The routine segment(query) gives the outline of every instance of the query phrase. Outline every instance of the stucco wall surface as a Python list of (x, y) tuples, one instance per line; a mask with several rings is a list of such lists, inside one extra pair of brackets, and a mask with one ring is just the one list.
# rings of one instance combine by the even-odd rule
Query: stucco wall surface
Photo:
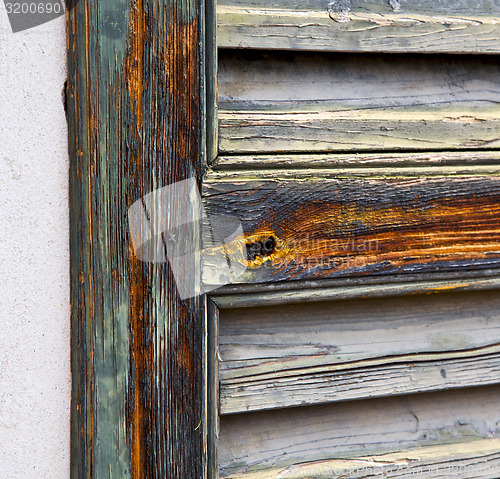
[(65, 25), (63, 17), (29, 30), (13, 34), (9, 25), (4, 3), (0, 0), (0, 479), (65, 479), (69, 477), (69, 420), (70, 398), (68, 205), (68, 167), (66, 122), (63, 108), (62, 93), (66, 73), (65, 60)]

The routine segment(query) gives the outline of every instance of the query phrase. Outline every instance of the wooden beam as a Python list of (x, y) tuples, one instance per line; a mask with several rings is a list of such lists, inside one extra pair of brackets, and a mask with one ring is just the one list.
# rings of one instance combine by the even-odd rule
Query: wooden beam
[(382, 297), (386, 298), (417, 294), (436, 294), (441, 292), (490, 290), (500, 288), (500, 271), (492, 269), (471, 271), (471, 275), (464, 271), (441, 273), (431, 273), (366, 277), (325, 280), (310, 280), (276, 283), (259, 283), (239, 284), (223, 287), (210, 296), (220, 309), (249, 308), (263, 305), (267, 306), (337, 300), (371, 298)]
[[(180, 299), (169, 263), (147, 263), (135, 256), (128, 227), (127, 212), (131, 205), (156, 189), (189, 178), (200, 179), (205, 159), (205, 113), (204, 4), (202, 0), (114, 0), (110, 2), (79, 0), (67, 12), (68, 40), (68, 80), (66, 96), (71, 164), (71, 278), (72, 320), (72, 478), (206, 478), (207, 460), (207, 443), (205, 364), (205, 325), (203, 319), (203, 297)], [(200, 228), (193, 222), (183, 239), (197, 250), (200, 242)], [(193, 266), (194, 281), (199, 276), (198, 257)]]
[(496, 384), (500, 383), (500, 348), (496, 348), (496, 353), (486, 354), (482, 351), (470, 351), (462, 355), (448, 353), (428, 355), (395, 357), (391, 363), (371, 366), (369, 361), (353, 365), (351, 370), (339, 371), (332, 367), (330, 371), (325, 367), (325, 372), (308, 372), (306, 368), (300, 368), (287, 376), (275, 379), (251, 377), (237, 381), (224, 381), (221, 390), (221, 414), (227, 414), (342, 401), (435, 391)]
[(479, 165), (485, 166), (498, 164), (500, 160), (500, 154), (496, 151), (488, 151), (476, 150), (472, 151), (464, 151), (401, 153), (364, 153), (354, 152), (350, 154), (338, 154), (334, 153), (324, 154), (319, 153), (303, 154), (274, 154), (270, 155), (262, 154), (249, 155), (219, 156), (215, 163), (211, 165), (212, 170), (222, 172), (232, 170), (275, 170), (280, 174), (285, 174), (286, 170), (311, 169), (363, 168), (367, 169), (380, 167), (395, 168), (441, 166), (455, 167), (459, 170), (462, 166)]

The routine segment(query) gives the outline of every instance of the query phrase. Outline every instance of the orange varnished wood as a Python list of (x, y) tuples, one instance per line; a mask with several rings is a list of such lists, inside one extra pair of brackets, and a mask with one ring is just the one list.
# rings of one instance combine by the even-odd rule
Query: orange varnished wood
[(272, 175), (275, 179), (251, 181), (249, 173), (233, 173), (234, 181), (208, 182), (205, 188), (205, 202), (210, 213), (236, 216), (241, 220), (247, 245), (273, 237), (276, 245), (272, 254), (249, 258), (248, 271), (238, 280), (245, 282), (278, 281), (285, 280), (436, 271), (500, 267), (500, 177), (495, 175), (391, 177), (377, 177), (374, 169), (372, 178), (347, 177), (336, 179), (333, 172), (311, 172), (310, 179), (279, 179), (279, 172)]

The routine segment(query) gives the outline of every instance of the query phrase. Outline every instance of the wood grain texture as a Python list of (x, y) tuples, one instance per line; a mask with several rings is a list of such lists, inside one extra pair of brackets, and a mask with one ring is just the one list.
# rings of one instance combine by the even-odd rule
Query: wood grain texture
[(284, 306), (226, 310), (221, 311), (220, 344), (221, 413), (232, 413), (391, 395), (496, 383), (500, 383), (500, 296), (497, 291), (406, 296), (393, 298), (362, 299)]
[(280, 479), (285, 477), (289, 479), (342, 479), (346, 477), (354, 479), (404, 479), (408, 477), (420, 479), (426, 479), (430, 477), (442, 479), (451, 479), (462, 476), (471, 479), (497, 479), (500, 466), (500, 439), (485, 439), (461, 443), (412, 448), (406, 451), (379, 455), (362, 456), (349, 459), (335, 459), (297, 464), (250, 473), (233, 474), (226, 477), (234, 479)]
[[(287, 475), (280, 476), (310, 479), (324, 476), (302, 470), (302, 474), (293, 475), (294, 471), (300, 473), (300, 465), (298, 470), (290, 466), (334, 460), (352, 460), (382, 456), (391, 453), (402, 453), (391, 460), (387, 458), (387, 465), (411, 463), (417, 459), (411, 452), (412, 448), (426, 448), (430, 446), (443, 446), (443, 466), (469, 459), (473, 463), (488, 463), (492, 466), (487, 475), (464, 475), (463, 477), (482, 477), (497, 478), (500, 474), (498, 455), (500, 386), (491, 386), (466, 390), (422, 394), (364, 401), (351, 401), (321, 406), (305, 407), (225, 416), (221, 417), (221, 439), (219, 452), (221, 477), (245, 477), (244, 474), (254, 473), (253, 478), (269, 478), (265, 471), (275, 468), (286, 469)], [(465, 449), (474, 450), (474, 441), (497, 439), (487, 447), (485, 443), (476, 449), (477, 453), (463, 456)], [(461, 476), (444, 473), (441, 477), (449, 479)], [(427, 478), (433, 476), (426, 474), (417, 477)]]
[[(242, 249), (268, 241), (274, 245), (270, 253), (261, 252), (248, 258), (247, 270), (233, 282), (249, 283), (407, 273), (420, 273), (497, 268), (500, 264), (500, 168), (494, 165), (466, 167), (395, 168), (262, 171), (232, 171), (214, 172), (205, 180), (203, 193), (207, 212), (211, 214), (229, 215), (240, 220), (245, 235), (227, 244), (237, 262), (236, 254)], [(219, 249), (206, 250), (205, 260), (207, 264), (220, 253)]]
[[(493, 353), (487, 354), (482, 350), (469, 352), (462, 355), (439, 353), (417, 357), (403, 357), (395, 359), (406, 363), (371, 366), (361, 363), (350, 371), (336, 371), (333, 366), (329, 372), (311, 373), (304, 372), (306, 367), (281, 379), (262, 379), (253, 377), (238, 381), (228, 381), (221, 390), (221, 413), (230, 414), (312, 404), (319, 404), (340, 401), (418, 393), (429, 391), (454, 389), (500, 383), (500, 348), (495, 348)], [(458, 359), (453, 359), (458, 356), (466, 356)]]
[(219, 54), (219, 149), (222, 154), (257, 153), (351, 151), (483, 149), (500, 147), (500, 102), (500, 65), (496, 57), (374, 56), (350, 56), (335, 54), (311, 54), (252, 52), (226, 53)]
[[(133, 203), (157, 188), (191, 177), (201, 177), (205, 155), (203, 24), (203, 2), (196, 0), (144, 0), (105, 2), (81, 0), (68, 9), (68, 86), (66, 95), (71, 163), (71, 272), (72, 328), (72, 478), (206, 478), (206, 441), (205, 326), (202, 313), (202, 297), (180, 301), (169, 264), (142, 262), (134, 255), (127, 224), (127, 210)], [(195, 222), (183, 240), (195, 246), (200, 243), (200, 230)], [(197, 257), (192, 274), (200, 279)]]
[(218, 19), (218, 43), (220, 48), (238, 48), (360, 52), (399, 52), (500, 53), (500, 4), (496, 1), (467, 2), (463, 0), (431, 2), (423, 0), (377, 2), (373, 0), (335, 0), (331, 1), (309, 0), (298, 0), (291, 2), (287, 0), (219, 0), (217, 9)]

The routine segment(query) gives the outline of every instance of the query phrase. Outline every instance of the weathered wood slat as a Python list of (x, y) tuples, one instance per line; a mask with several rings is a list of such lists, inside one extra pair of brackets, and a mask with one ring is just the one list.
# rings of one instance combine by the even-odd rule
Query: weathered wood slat
[(204, 1), (205, 7), (204, 12), (205, 16), (203, 24), (205, 43), (205, 65), (204, 88), (206, 93), (205, 97), (206, 101), (205, 115), (206, 127), (206, 161), (209, 165), (217, 157), (218, 151), (218, 133), (217, 110), (218, 106), (217, 93), (217, 73), (218, 65), (216, 32), (217, 28), (216, 11), (216, 1)]
[(317, 367), (317, 372), (326, 371), (322, 366), (328, 368), (336, 364), (339, 370), (356, 368), (359, 361), (376, 360), (383, 364), (398, 362), (396, 356), (442, 353), (482, 348), (500, 343), (500, 294), (496, 291), (480, 291), (464, 293), (445, 293), (437, 295), (419, 295), (391, 298), (362, 299), (283, 306), (247, 308), (221, 311), (219, 348), (221, 357), (220, 372), (222, 379), (248, 378), (266, 374), (270, 377), (285, 377), (290, 374), (296, 374), (299, 367)]
[(251, 52), (234, 54), (221, 54), (219, 65), (219, 149), (221, 153), (245, 153), (410, 150), (430, 150), (495, 148), (500, 146), (500, 63), (493, 57), (364, 57), (336, 55), (303, 55), (299, 54), (273, 55), (268, 53)]
[(229, 310), (221, 311), (220, 344), (221, 413), (231, 413), (361, 398), (500, 382), (500, 296), (497, 291), (421, 295), (383, 299), (373, 299)]
[(335, 459), (298, 464), (251, 473), (231, 474), (227, 479), (279, 479), (283, 478), (292, 479), (343, 479), (347, 477), (354, 479), (405, 479), (409, 477), (417, 479), (429, 479), (429, 477), (441, 479), (454, 479), (458, 477), (467, 477), (467, 479), (497, 479), (500, 471), (500, 439), (483, 439), (474, 441), (413, 448), (405, 451), (379, 455), (364, 456), (346, 459)]
[(286, 170), (309, 169), (350, 168), (379, 168), (383, 167), (392, 168), (443, 166), (449, 166), (459, 170), (464, 166), (468, 168), (472, 165), (498, 165), (500, 161), (500, 153), (496, 151), (475, 150), (475, 151), (426, 152), (410, 153), (365, 153), (337, 154), (333, 153), (325, 154), (318, 153), (314, 154), (264, 155), (251, 155), (219, 156), (215, 163), (211, 165), (212, 170), (218, 172), (233, 170), (277, 170), (280, 174), (286, 174)]
[[(394, 363), (400, 361), (405, 363), (371, 366), (361, 363), (358, 368), (347, 371), (333, 371), (322, 373), (308, 373), (306, 368), (299, 368), (287, 377), (275, 379), (262, 379), (250, 377), (245, 380), (224, 382), (221, 391), (221, 414), (227, 414), (321, 403), (415, 393), (428, 391), (489, 385), (500, 383), (500, 346), (495, 354), (480, 354), (484, 351), (468, 351), (470, 356), (458, 359), (449, 359), (453, 354), (441, 354), (393, 358)], [(429, 360), (428, 357), (446, 358), (442, 360)]]
[[(296, 281), (288, 283), (272, 283), (235, 285), (243, 286), (239, 292), (232, 292), (230, 288), (222, 288), (211, 295), (212, 299), (220, 309), (245, 308), (266, 305), (266, 306), (360, 298), (389, 297), (413, 294), (433, 294), (448, 291), (466, 291), (500, 289), (500, 281), (499, 270), (481, 270), (476, 272), (476, 276), (468, 275), (463, 271), (445, 278), (449, 275), (436, 275), (432, 273), (417, 275), (405, 275), (387, 276), (392, 280), (387, 282), (379, 281), (385, 277), (363, 278), (351, 284), (348, 277), (338, 281), (345, 284), (327, 285), (334, 280), (302, 281)], [(444, 276), (443, 278), (433, 280), (433, 276)], [(274, 288), (277, 286), (290, 286), (290, 288)], [(426, 281), (421, 279), (427, 276), (431, 277)]]
[[(149, 263), (141, 261), (134, 253), (127, 217), (131, 205), (156, 189), (189, 178), (200, 178), (204, 167), (206, 139), (205, 124), (204, 4), (202, 0), (164, 0), (114, 1), (80, 0), (67, 3), (68, 47), (68, 79), (66, 99), (69, 128), (71, 219), (72, 387), (72, 411), (71, 478), (76, 479), (207, 478), (206, 326), (202, 313), (204, 298), (198, 297), (180, 300), (172, 270), (168, 263)], [(186, 227), (184, 240), (196, 249), (201, 243), (201, 227), (195, 222)], [(200, 277), (199, 260), (193, 256), (188, 277), (198, 284)]]
[(240, 283), (273, 282), (277, 281), (440, 271), (471, 270), (500, 267), (500, 167), (489, 165), (484, 167), (458, 168), (454, 167), (357, 169), (301, 170), (278, 172), (227, 171), (211, 174), (205, 181), (203, 194), (207, 212), (216, 215), (229, 215), (241, 222), (245, 237), (236, 239), (223, 248), (212, 247), (205, 251), (205, 281), (221, 284), (217, 268), (211, 269), (210, 262), (231, 250), (235, 264), (245, 251), (251, 251), (246, 271), (232, 281)]
[[(498, 440), (500, 436), (500, 386), (479, 388), (413, 395), (363, 401), (351, 401), (320, 406), (223, 416), (221, 420), (221, 438), (219, 450), (221, 477), (238, 477), (238, 474), (255, 473), (251, 478), (280, 477), (293, 477), (307, 479), (322, 477), (300, 469), (286, 469), (294, 465), (332, 460), (353, 460), (382, 456), (391, 453), (397, 454), (379, 463), (389, 466), (405, 464), (418, 465), (417, 458), (433, 463), (430, 454), (413, 455), (410, 448), (426, 448), (430, 446), (444, 446), (439, 449), (441, 458), (437, 463), (443, 466), (466, 463), (490, 465), (489, 471), (481, 474), (472, 470), (462, 477), (482, 477), (497, 478), (500, 474), (500, 466), (498, 454)], [(266, 476), (265, 470), (280, 468), (287, 470), (286, 476)], [(442, 471), (437, 477), (446, 478), (461, 477), (457, 474), (447, 474)], [(417, 477), (427, 478), (433, 476), (428, 473)], [(497, 440), (487, 443), (479, 440)], [(325, 475), (329, 478), (338, 476)]]
[(224, 48), (282, 49), (358, 52), (399, 52), (500, 53), (500, 4), (494, 0), (480, 2), (452, 1), (431, 2), (423, 0), (377, 2), (373, 0), (335, 0), (322, 2), (318, 0), (298, 0), (291, 2), (287, 0), (219, 0), (217, 9), (218, 19), (218, 46)]

